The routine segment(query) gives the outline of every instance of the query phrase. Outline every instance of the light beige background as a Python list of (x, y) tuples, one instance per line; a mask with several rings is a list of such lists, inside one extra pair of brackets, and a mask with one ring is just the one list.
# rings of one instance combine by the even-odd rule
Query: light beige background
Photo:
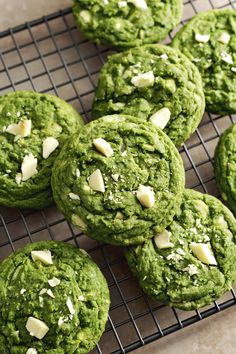
[[(187, 328), (177, 332), (133, 352), (136, 354), (187, 354), (236, 354), (236, 306), (220, 313)], [(19, 24), (67, 7), (71, 4), (71, 0), (0, 0), (0, 30)], [(216, 3), (220, 0), (211, 0)], [(203, 7), (205, 1), (202, 1)]]

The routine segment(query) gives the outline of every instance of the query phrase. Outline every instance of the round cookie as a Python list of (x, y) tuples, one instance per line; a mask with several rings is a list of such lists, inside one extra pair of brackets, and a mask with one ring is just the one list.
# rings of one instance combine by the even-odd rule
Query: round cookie
[(51, 171), (55, 158), (69, 135), (75, 132), (83, 125), (83, 121), (81, 117), (72, 106), (57, 97), (46, 94), (41, 94), (34, 92), (20, 91), (7, 94), (0, 97), (0, 143), (1, 147), (0, 152), (0, 205), (4, 205), (9, 207), (32, 208), (41, 208), (49, 205), (53, 202), (50, 184)]
[(42, 354), (87, 353), (95, 346), (104, 330), (108, 315), (110, 301), (109, 292), (106, 281), (99, 269), (84, 250), (80, 250), (68, 244), (50, 241), (44, 241), (28, 245), (10, 256), (0, 264), (0, 342), (1, 354), (31, 354), (35, 353)]
[(184, 174), (183, 163), (177, 150), (169, 138), (159, 129), (150, 123), (133, 117), (118, 115), (114, 115), (101, 118), (86, 125), (79, 134), (73, 137), (64, 147), (55, 161), (52, 176), (52, 186), (54, 199), (57, 205), (67, 219), (87, 234), (93, 238), (106, 243), (121, 245), (128, 245), (141, 243), (166, 227), (171, 221), (180, 203), (184, 185)]
[(226, 291), (230, 289), (232, 282), (236, 280), (236, 222), (230, 211), (218, 200), (214, 197), (191, 190), (185, 190), (182, 203), (179, 211), (175, 216), (173, 221), (163, 233), (148, 241), (143, 245), (132, 247), (126, 249), (126, 258), (131, 269), (138, 278), (141, 286), (148, 294), (171, 306), (186, 310), (193, 310), (211, 303), (222, 295)]
[(201, 77), (196, 67), (180, 52), (164, 45), (155, 44), (157, 45), (148, 45), (138, 48), (133, 48), (123, 53), (111, 55), (108, 60), (101, 70), (93, 106), (92, 117), (97, 118), (109, 114), (119, 113), (136, 116), (146, 120), (150, 120), (164, 131), (177, 146), (184, 142), (193, 132), (197, 127), (203, 115), (205, 106), (205, 101), (202, 86)]
[(213, 112), (222, 114), (227, 113), (232, 113), (236, 112), (236, 25), (236, 12), (232, 10), (214, 10), (201, 13), (191, 19), (176, 35), (172, 43), (173, 47), (181, 50), (198, 68), (202, 76), (207, 110)]
[(180, 22), (182, 14), (182, 0), (130, 0), (126, 1), (108, 0), (74, 0), (73, 13), (78, 26), (89, 39), (99, 44), (103, 44), (109, 47), (116, 47), (120, 49), (124, 49), (150, 43), (154, 43), (164, 39), (171, 30)]
[(215, 151), (214, 161), (215, 159), (214, 167), (216, 180), (222, 194), (222, 197), (227, 203), (234, 213), (236, 213), (236, 159), (236, 125), (234, 124), (226, 130), (221, 136)]

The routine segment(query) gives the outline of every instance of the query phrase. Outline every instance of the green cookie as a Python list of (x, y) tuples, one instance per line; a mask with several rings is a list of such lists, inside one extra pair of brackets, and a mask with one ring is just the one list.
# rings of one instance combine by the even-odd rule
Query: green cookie
[(136, 116), (146, 120), (150, 120), (164, 131), (177, 146), (183, 143), (194, 131), (197, 127), (201, 119), (204, 112), (205, 104), (201, 78), (197, 68), (183, 55), (179, 51), (163, 45), (155, 44), (131, 49), (123, 53), (111, 55), (101, 71), (97, 89), (93, 106), (92, 117), (97, 118), (107, 114), (119, 113)]
[(198, 68), (202, 76), (207, 110), (220, 114), (236, 112), (236, 11), (228, 10), (214, 10), (199, 14), (191, 19), (176, 35), (172, 43), (172, 46), (181, 50)]
[(53, 200), (50, 185), (51, 171), (55, 158), (63, 145), (70, 135), (78, 130), (83, 125), (83, 121), (81, 117), (69, 104), (55, 96), (33, 92), (21, 91), (23, 92), (10, 93), (0, 98), (0, 205), (4, 205), (9, 207), (32, 208), (41, 208), (50, 205)]
[(234, 213), (236, 213), (236, 125), (234, 124), (224, 132), (219, 141), (215, 151), (215, 172), (216, 180), (220, 189), (223, 198), (227, 203)]
[(219, 201), (214, 197), (191, 190), (185, 190), (181, 207), (173, 221), (163, 233), (148, 241), (143, 245), (127, 248), (126, 253), (126, 258), (131, 269), (138, 278), (141, 286), (149, 295), (171, 306), (186, 310), (193, 310), (211, 303), (229, 290), (236, 277), (236, 222), (230, 211)]
[(124, 49), (150, 43), (154, 43), (164, 39), (171, 30), (180, 22), (182, 14), (182, 1), (180, 0), (119, 0), (73, 0), (73, 13), (76, 21), (79, 27), (88, 38), (99, 44), (103, 44), (109, 47), (117, 47), (120, 49)]
[(67, 219), (94, 239), (108, 243), (120, 245), (138, 244), (143, 242), (165, 228), (171, 221), (180, 203), (184, 185), (184, 173), (183, 164), (176, 148), (168, 137), (151, 123), (132, 117), (120, 115), (114, 115), (101, 118), (88, 124), (66, 144), (58, 156), (53, 167), (52, 180), (53, 195), (57, 205)]
[(106, 281), (96, 264), (90, 258), (84, 250), (79, 250), (68, 244), (49, 241), (44, 241), (31, 244), (11, 255), (0, 264), (0, 346), (1, 354), (70, 354), (75, 353), (79, 354), (88, 353), (97, 343), (103, 331), (107, 320), (110, 301), (109, 292)]

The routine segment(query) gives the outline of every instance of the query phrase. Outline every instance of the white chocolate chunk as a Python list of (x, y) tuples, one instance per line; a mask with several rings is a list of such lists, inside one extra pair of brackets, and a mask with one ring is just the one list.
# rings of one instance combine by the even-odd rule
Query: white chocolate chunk
[(71, 298), (70, 300), (69, 296), (66, 302), (66, 304), (68, 308), (71, 315), (74, 315), (75, 314), (75, 310), (72, 303)]
[(207, 43), (209, 41), (210, 37), (210, 35), (204, 35), (197, 33), (195, 35), (195, 40), (202, 43)]
[(90, 188), (96, 191), (98, 191), (104, 193), (105, 191), (105, 187), (104, 182), (100, 169), (96, 169), (89, 177), (88, 180)]
[(15, 177), (15, 180), (18, 185), (21, 183), (22, 178), (22, 174), (21, 173), (17, 173)]
[(127, 1), (119, 1), (118, 4), (119, 9), (120, 8), (128, 6), (127, 5)]
[(23, 295), (26, 291), (27, 290), (23, 288), (20, 290), (20, 294)]
[(231, 71), (236, 72), (236, 67), (231, 67)]
[(37, 260), (41, 262), (46, 265), (51, 265), (53, 264), (51, 252), (50, 250), (40, 250), (38, 251), (31, 251), (31, 256), (33, 260), (33, 261), (37, 261)]
[(46, 323), (40, 320), (33, 317), (29, 317), (26, 324), (26, 328), (30, 335), (35, 337), (38, 339), (43, 339), (49, 330), (49, 328), (46, 324)]
[(55, 297), (51, 289), (49, 289), (45, 292), (52, 298), (56, 298)]
[(170, 110), (166, 107), (164, 107), (152, 115), (149, 119), (151, 123), (160, 128), (163, 129), (165, 128), (169, 121), (171, 116), (171, 114)]
[(76, 214), (72, 214), (71, 220), (74, 225), (78, 227), (83, 231), (86, 231), (87, 226), (86, 225), (84, 221), (77, 215)]
[(62, 318), (61, 316), (58, 320), (58, 326), (60, 327), (64, 322), (63, 316)]
[(80, 197), (78, 195), (71, 192), (70, 194), (69, 192), (69, 195), (70, 199), (75, 200), (80, 200)]
[(111, 157), (114, 153), (113, 148), (112, 150), (111, 146), (105, 139), (101, 138), (98, 138), (93, 140), (93, 143), (96, 149), (102, 154), (107, 157)]
[(168, 55), (165, 53), (164, 53), (160, 55), (160, 58), (163, 59), (167, 60), (168, 59)]
[(113, 180), (117, 182), (120, 176), (118, 173), (117, 174), (113, 174), (110, 176), (114, 179)]
[(48, 284), (52, 287), (55, 287), (59, 285), (61, 281), (59, 281), (61, 280), (55, 277), (51, 278), (53, 279), (48, 280)]
[(222, 52), (221, 55), (222, 60), (227, 63), (229, 64), (233, 64), (233, 60), (231, 55), (226, 52)]
[(146, 10), (148, 8), (147, 5), (146, 1), (144, 0), (127, 0), (134, 5), (136, 7), (140, 9)]
[(230, 40), (231, 36), (227, 33), (225, 32), (224, 31), (218, 39), (218, 41), (224, 44), (228, 44)]
[(43, 140), (42, 152), (43, 150), (43, 158), (46, 159), (50, 156), (50, 155), (59, 145), (59, 143), (57, 139), (53, 137), (48, 137)]
[(89, 23), (91, 19), (91, 15), (89, 11), (85, 10), (82, 10), (79, 15), (80, 15), (80, 16), (85, 23)]
[(47, 289), (46, 288), (42, 288), (39, 293), (40, 296), (45, 294), (47, 291)]
[(152, 188), (148, 186), (140, 185), (137, 191), (137, 198), (142, 205), (147, 208), (153, 207), (155, 203), (155, 197), (154, 192)]
[(22, 179), (22, 181), (25, 181), (29, 179), (34, 175), (37, 174), (37, 158), (34, 157), (32, 153), (29, 153), (31, 154), (25, 156), (21, 165)]
[(154, 241), (156, 245), (159, 249), (171, 248), (174, 247), (174, 244), (170, 242), (170, 233), (166, 230), (165, 230), (160, 233), (156, 235), (155, 234)]
[(201, 200), (194, 200), (193, 203), (194, 207), (200, 212), (203, 218), (206, 218), (209, 212), (209, 207)]
[(119, 219), (120, 220), (124, 219), (124, 217), (123, 212), (122, 214), (119, 210), (116, 214), (115, 219)]
[(223, 229), (228, 229), (228, 224), (225, 219), (223, 215), (219, 216), (219, 217), (217, 221), (217, 224)]
[(217, 265), (217, 262), (213, 254), (210, 244), (198, 243), (192, 242), (190, 245), (190, 247), (196, 257), (202, 262), (209, 265)]
[(78, 169), (76, 169), (76, 176), (78, 179), (81, 175), (80, 170)]
[(79, 295), (78, 300), (80, 301), (84, 301), (85, 299), (83, 295)]
[(33, 348), (29, 348), (26, 353), (27, 354), (37, 354), (37, 350)]
[(32, 121), (30, 120), (23, 120), (16, 124), (11, 124), (6, 128), (6, 132), (7, 132), (18, 137), (14, 140), (18, 140), (20, 138), (26, 137), (30, 135), (31, 133)]
[(148, 72), (141, 74), (139, 74), (131, 79), (131, 83), (135, 86), (139, 88), (151, 86), (153, 86), (155, 78), (152, 70)]
[(182, 269), (184, 272), (188, 272), (190, 276), (197, 274), (198, 274), (198, 270), (196, 266), (197, 265), (191, 264), (188, 265), (188, 266)]

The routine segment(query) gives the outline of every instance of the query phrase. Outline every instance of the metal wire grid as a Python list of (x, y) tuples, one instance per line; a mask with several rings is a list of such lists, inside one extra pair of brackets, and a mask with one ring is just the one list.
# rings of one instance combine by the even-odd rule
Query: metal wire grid
[[(236, 304), (236, 296), (233, 289), (212, 305), (197, 311), (185, 312), (167, 307), (160, 303), (151, 299), (143, 293), (132, 276), (126, 264), (121, 250), (117, 247), (102, 245), (88, 238), (68, 223), (54, 206), (41, 211), (11, 209), (0, 207), (0, 259), (4, 258), (9, 254), (27, 243), (48, 239), (59, 240), (72, 243), (87, 250), (100, 267), (107, 279), (110, 289), (112, 302), (107, 326), (100, 342), (92, 353), (127, 353), (137, 348)], [(103, 47), (92, 44), (77, 30), (70, 9), (66, 9), (53, 14), (0, 33), (0, 96), (12, 90), (35, 90), (40, 92), (51, 93), (63, 98), (69, 102), (89, 121), (93, 96), (99, 71), (107, 56), (111, 51)], [(180, 148), (180, 152), (185, 164), (187, 187), (218, 195), (214, 179), (212, 159), (214, 150), (220, 134), (234, 121), (235, 116), (220, 116), (209, 114), (205, 114), (199, 127), (188, 142)], [(214, 8), (231, 8), (236, 9), (236, 0), (184, 0), (184, 16), (182, 25), (197, 12)], [(167, 44), (179, 27), (167, 38)]]

